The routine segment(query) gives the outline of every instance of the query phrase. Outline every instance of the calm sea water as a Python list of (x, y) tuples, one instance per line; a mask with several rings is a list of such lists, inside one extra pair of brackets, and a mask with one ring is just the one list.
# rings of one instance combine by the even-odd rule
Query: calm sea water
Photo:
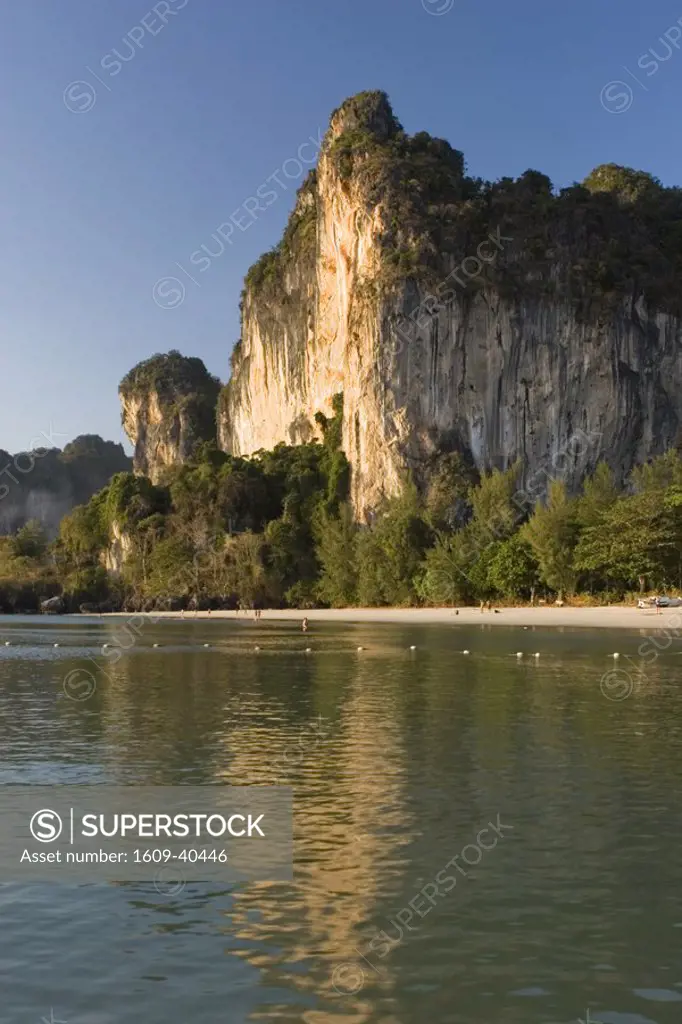
[[(147, 624), (135, 646), (114, 667), (100, 656), (103, 642), (129, 644), (122, 619), (0, 619), (0, 783), (292, 784), (295, 792), (295, 882), (193, 885), (169, 897), (142, 883), (67, 886), (30, 883), (0, 885), (0, 1024), (210, 1024), (250, 1022), (325, 1024), (497, 1024), (600, 1021), (606, 1024), (678, 1024), (682, 1018), (682, 768), (681, 719), (682, 647), (676, 642), (640, 678), (625, 655), (635, 656), (643, 634), (618, 631), (317, 625), (303, 638), (294, 623), (193, 621)], [(62, 685), (67, 676), (76, 696), (88, 695), (84, 672), (92, 672), (97, 688), (88, 700), (71, 700)], [(614, 649), (621, 651), (621, 676), (600, 686)], [(492, 841), (489, 823), (508, 826)]]

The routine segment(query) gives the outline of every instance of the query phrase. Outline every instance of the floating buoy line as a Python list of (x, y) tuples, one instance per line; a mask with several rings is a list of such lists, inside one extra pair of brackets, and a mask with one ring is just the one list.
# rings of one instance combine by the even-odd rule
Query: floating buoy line
[[(118, 645), (107, 643), (103, 643), (100, 648), (103, 651), (115, 648)], [(522, 651), (518, 651), (511, 654), (519, 660), (522, 660), (527, 654)], [(8, 640), (2, 642), (5, 647), (18, 646), (15, 642)], [(541, 652), (535, 652), (531, 654), (528, 652), (527, 656), (537, 659), (541, 658)], [(616, 660), (621, 657), (620, 652), (614, 652), (608, 656)], [(463, 649), (460, 653), (464, 656), (470, 656), (472, 652), (468, 649)], [(150, 648), (157, 649), (161, 649), (164, 645), (157, 643), (153, 643)], [(259, 645), (252, 647), (253, 653), (260, 653), (262, 649)], [(409, 652), (416, 652), (418, 649), (418, 645), (409, 645)], [(363, 646), (356, 646), (357, 653), (365, 652), (367, 648)], [(313, 649), (309, 647), (303, 649), (302, 653), (309, 654), (313, 654)], [(61, 643), (56, 642), (50, 645), (56, 650), (62, 647)], [(209, 643), (203, 643), (202, 648), (209, 649), (213, 646)], [(227, 648), (225, 653), (239, 653)], [(277, 652), (273, 651), (272, 653), (296, 653), (288, 651), (281, 651)], [(194, 645), (189, 645), (190, 649)], [(26, 646), (34, 646), (29, 644)]]

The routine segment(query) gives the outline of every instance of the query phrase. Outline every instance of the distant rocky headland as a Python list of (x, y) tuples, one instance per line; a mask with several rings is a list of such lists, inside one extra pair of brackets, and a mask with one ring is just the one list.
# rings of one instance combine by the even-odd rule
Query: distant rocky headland
[(84, 435), (76, 438), (62, 449), (44, 447), (13, 455), (0, 449), (0, 535), (13, 534), (31, 520), (39, 521), (50, 539), (57, 535), (61, 519), (77, 505), (87, 502), (94, 494), (108, 484), (114, 474), (132, 470), (132, 461), (125, 453), (122, 445), (107, 441), (96, 435)]

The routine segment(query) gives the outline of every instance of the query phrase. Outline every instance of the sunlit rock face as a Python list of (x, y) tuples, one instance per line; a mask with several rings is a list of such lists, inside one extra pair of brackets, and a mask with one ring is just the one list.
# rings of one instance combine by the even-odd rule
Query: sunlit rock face
[(243, 295), (241, 340), (234, 353), (232, 379), (218, 402), (218, 438), (223, 449), (245, 455), (281, 442), (300, 444), (317, 436), (316, 411), (331, 415), (332, 396), (344, 393), (343, 445), (352, 467), (352, 498), (361, 519), (401, 488), (408, 474), (419, 480), (437, 453), (454, 449), (467, 453), (479, 468), (505, 468), (520, 458), (540, 494), (545, 480), (560, 474), (572, 487), (603, 458), (619, 475), (677, 441), (682, 420), (682, 363), (679, 313), (668, 305), (655, 306), (628, 281), (611, 290), (603, 277), (591, 288), (593, 237), (582, 207), (591, 203), (599, 213), (601, 238), (609, 236), (607, 215), (637, 218), (637, 207), (601, 196), (610, 176), (594, 172), (591, 185), (564, 199), (554, 196), (548, 180), (532, 171), (507, 188), (518, 213), (508, 217), (502, 192), (483, 192), (465, 175), (462, 156), (441, 140), (405, 136), (384, 94), (371, 92), (349, 100), (333, 115), (317, 168), (303, 186), (281, 246), (250, 270)]
[(107, 571), (115, 575), (121, 574), (126, 561), (129, 557), (133, 548), (133, 541), (129, 534), (124, 531), (119, 523), (114, 521), (111, 526), (109, 545), (102, 553), (101, 561)]
[(119, 388), (124, 429), (134, 447), (134, 468), (136, 473), (148, 476), (155, 483), (159, 482), (167, 468), (187, 462), (195, 453), (199, 445), (216, 441), (216, 405), (220, 388), (220, 382), (210, 375), (200, 359), (183, 357), (177, 351), (155, 356), (139, 364), (124, 378)]

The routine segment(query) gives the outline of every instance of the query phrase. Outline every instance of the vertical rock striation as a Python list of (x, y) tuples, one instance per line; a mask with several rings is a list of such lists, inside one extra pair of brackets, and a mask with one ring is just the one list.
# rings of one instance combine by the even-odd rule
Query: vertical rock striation
[(361, 518), (400, 489), (408, 472), (418, 480), (439, 453), (456, 448), (470, 455), (479, 468), (506, 467), (521, 457), (530, 476), (551, 472), (561, 457), (561, 472), (572, 486), (602, 458), (619, 474), (676, 442), (682, 420), (681, 284), (682, 280), (682, 200), (678, 189), (664, 189), (650, 176), (606, 164), (580, 185), (555, 195), (547, 178), (535, 171), (491, 185), (466, 177), (462, 155), (441, 140), (404, 134), (382, 92), (352, 97), (333, 115), (317, 168), (304, 185), (281, 244), (250, 269), (243, 296), (241, 340), (233, 356), (233, 374), (219, 402), (218, 433), (221, 447), (237, 455), (282, 443), (299, 443), (316, 436), (315, 412), (330, 414), (333, 395), (344, 395), (343, 446), (352, 465), (352, 495)]

